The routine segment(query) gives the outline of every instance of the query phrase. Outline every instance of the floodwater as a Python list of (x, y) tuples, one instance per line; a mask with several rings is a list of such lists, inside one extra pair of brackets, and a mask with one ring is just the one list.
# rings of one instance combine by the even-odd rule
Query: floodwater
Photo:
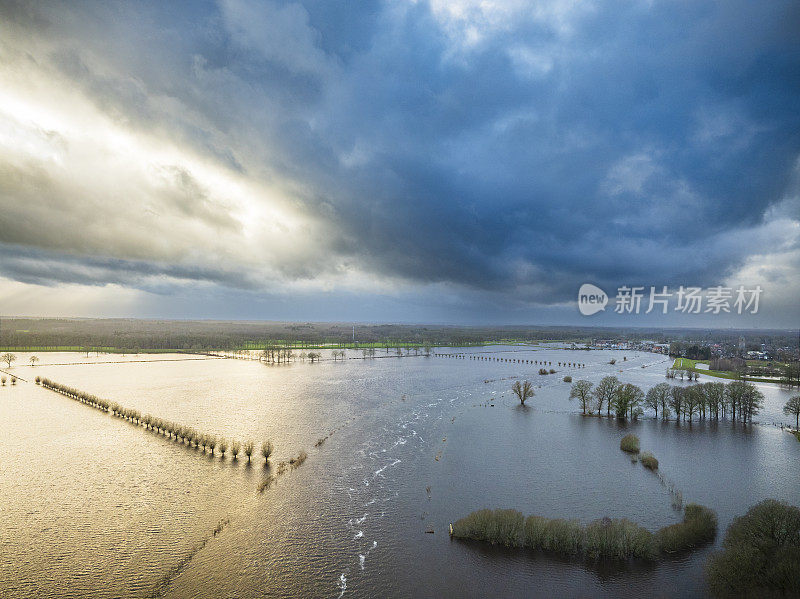
[[(775, 385), (759, 384), (767, 399), (758, 424), (661, 422), (651, 419), (626, 424), (610, 419), (581, 417), (579, 404), (569, 402), (566, 374), (596, 382), (609, 373), (646, 388), (664, 381), (669, 359), (661, 355), (620, 351), (574, 351), (543, 344), (537, 347), (497, 346), (462, 350), (486, 357), (552, 361), (557, 375), (538, 376), (538, 365), (425, 356), (394, 357), (379, 350), (376, 359), (362, 360), (360, 352), (349, 352), (346, 360), (267, 365), (255, 361), (180, 355), (123, 356), (40, 353), (41, 362), (32, 368), (25, 353), (9, 372), (27, 380), (0, 388), (0, 595), (4, 597), (482, 597), (531, 597), (704, 596), (703, 565), (733, 518), (768, 496), (800, 506), (800, 443), (773, 424), (790, 421), (780, 411), (790, 392)], [(628, 518), (652, 530), (681, 520), (668, 487), (618, 449), (621, 436), (634, 431), (659, 460), (661, 473), (686, 501), (703, 503), (719, 513), (720, 533), (714, 546), (655, 565), (605, 565), (573, 563), (537, 553), (508, 550), (449, 539), (447, 524), (481, 507), (515, 508), (526, 514), (593, 520), (604, 516)], [(310, 459), (261, 494), (256, 486), (271, 473), (260, 456), (252, 461), (207, 455), (32, 384), (37, 375), (230, 439), (272, 440), (276, 449), (273, 464), (307, 450)], [(520, 407), (509, 391), (514, 376), (538, 385), (528, 408)], [(586, 369), (559, 367), (557, 361), (586, 363)]]

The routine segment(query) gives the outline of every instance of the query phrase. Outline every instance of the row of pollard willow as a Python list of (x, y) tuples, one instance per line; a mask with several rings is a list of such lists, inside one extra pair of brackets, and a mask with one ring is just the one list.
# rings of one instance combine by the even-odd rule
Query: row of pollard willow
[[(440, 353), (436, 356), (460, 359), (466, 359), (482, 361), (490, 361), (522, 364), (550, 366), (554, 365), (552, 361), (537, 360), (510, 358), (502, 358), (487, 356), (479, 356), (457, 353), (452, 354), (448, 353)], [(557, 364), (560, 367), (585, 368), (585, 363), (565, 362), (558, 361)]]
[[(57, 383), (46, 378), (36, 377), (36, 383), (48, 389), (85, 404), (142, 427), (154, 433), (161, 434), (191, 447), (202, 448), (204, 453), (208, 451), (213, 455), (217, 449), (223, 458), (229, 447), (225, 439), (199, 432), (193, 428), (147, 414), (142, 414), (137, 410), (126, 408), (118, 404), (85, 392)], [(243, 444), (234, 440), (230, 445), (230, 449), (233, 459), (237, 459), (239, 453), (244, 453), (250, 461), (255, 449), (253, 442), (249, 441)], [(273, 445), (269, 440), (261, 444), (261, 455), (268, 461), (273, 452)]]
[[(312, 363), (323, 360), (323, 354), (319, 352), (301, 352), (298, 356), (290, 349), (274, 349), (260, 351), (255, 353), (250, 350), (219, 351), (208, 354), (221, 357), (257, 361), (267, 363), (290, 363), (298, 358), (304, 362), (308, 359)], [(429, 346), (406, 348), (407, 353), (403, 355), (403, 347), (393, 348), (397, 357), (406, 357), (415, 356), (422, 355), (426, 357), (433, 355), (432, 348)], [(349, 351), (360, 351), (362, 359), (377, 358), (376, 348), (349, 348)], [(333, 361), (348, 359), (347, 350), (343, 349), (339, 350), (333, 349), (330, 354)], [(386, 347), (387, 355), (390, 348)]]

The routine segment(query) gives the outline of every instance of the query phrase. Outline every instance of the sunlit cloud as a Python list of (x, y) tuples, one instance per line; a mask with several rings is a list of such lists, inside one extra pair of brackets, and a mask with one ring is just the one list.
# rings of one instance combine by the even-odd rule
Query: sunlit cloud
[[(451, 312), (463, 319), (503, 319), (502, 305), (517, 321), (555, 315), (587, 279), (607, 287), (635, 280), (656, 285), (717, 284), (737, 278), (766, 281), (796, 276), (796, 229), (800, 215), (795, 169), (800, 152), (793, 72), (796, 40), (783, 25), (792, 9), (788, 1), (756, 9), (746, 3), (708, 4), (702, 11), (665, 2), (400, 2), (330, 11), (321, 5), (265, 0), (226, 0), (190, 10), (158, 3), (116, 4), (4, 3), (0, 12), (0, 277), (49, 293), (129, 289), (150, 314), (172, 312), (196, 291), (210, 302), (195, 314), (210, 318), (221, 304), (228, 309), (295, 305), (334, 318), (355, 300), (399, 312), (384, 317), (423, 320)], [(798, 311), (781, 298), (774, 322), (790, 322)]]

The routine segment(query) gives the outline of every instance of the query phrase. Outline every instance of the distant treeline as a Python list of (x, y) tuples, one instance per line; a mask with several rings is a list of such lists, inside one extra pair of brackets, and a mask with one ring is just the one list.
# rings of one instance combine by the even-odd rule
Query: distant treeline
[[(712, 332), (682, 329), (635, 329), (592, 327), (524, 326), (465, 326), (386, 324), (355, 324), (355, 341), (352, 323), (334, 323), (243, 321), (189, 321), (122, 319), (8, 318), (0, 320), (0, 348), (45, 350), (54, 349), (77, 351), (87, 349), (105, 351), (155, 351), (178, 350), (191, 351), (247, 349), (254, 350), (264, 349), (268, 342), (279, 343), (295, 349), (310, 348), (321, 345), (333, 345), (340, 348), (370, 345), (411, 346), (465, 346), (500, 342), (519, 343), (553, 340), (581, 343), (599, 339), (621, 339), (634, 342), (645, 340), (660, 342), (677, 339), (705, 338), (710, 335), (717, 341), (734, 342), (741, 332), (729, 330)], [(759, 335), (778, 345), (796, 343), (796, 333), (781, 331), (747, 331), (750, 336)]]
[[(738, 331), (734, 336), (733, 332), (709, 331), (705, 335), (694, 337), (690, 340), (682, 339), (677, 336), (670, 336), (669, 356), (682, 357), (694, 360), (708, 361), (716, 357), (710, 344), (719, 344), (724, 355), (737, 355), (740, 351)], [(771, 348), (770, 353), (779, 361), (788, 361), (797, 360), (800, 349), (800, 338), (796, 329), (787, 331), (747, 331), (741, 333), (748, 341), (745, 346), (745, 350), (763, 351), (763, 347)]]
[(102, 351), (125, 350), (130, 352), (168, 350), (200, 351), (209, 350), (260, 350), (277, 345), (299, 349), (328, 345), (339, 348), (374, 346), (411, 346), (438, 345), (467, 346), (493, 342), (531, 342), (552, 339), (582, 341), (591, 339), (592, 333), (586, 329), (515, 327), (466, 327), (435, 325), (355, 324), (355, 342), (352, 323), (294, 323), (227, 321), (186, 321), (119, 319), (2, 319), (0, 323), (0, 348), (48, 350), (53, 349), (77, 351), (98, 349)]

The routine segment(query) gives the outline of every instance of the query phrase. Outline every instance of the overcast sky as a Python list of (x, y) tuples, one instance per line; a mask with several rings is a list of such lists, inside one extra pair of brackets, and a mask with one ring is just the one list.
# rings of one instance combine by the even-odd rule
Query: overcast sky
[[(414, 0), (282, 2), (247, 0), (211, 2), (3, 2), (0, 6), (0, 314), (488, 323), (592, 324), (798, 327), (800, 308), (800, 5), (794, 0), (570, 1)], [(577, 288), (589, 281), (614, 296), (619, 286), (763, 286), (758, 315), (617, 315), (610, 309), (587, 318), (577, 312)]]

